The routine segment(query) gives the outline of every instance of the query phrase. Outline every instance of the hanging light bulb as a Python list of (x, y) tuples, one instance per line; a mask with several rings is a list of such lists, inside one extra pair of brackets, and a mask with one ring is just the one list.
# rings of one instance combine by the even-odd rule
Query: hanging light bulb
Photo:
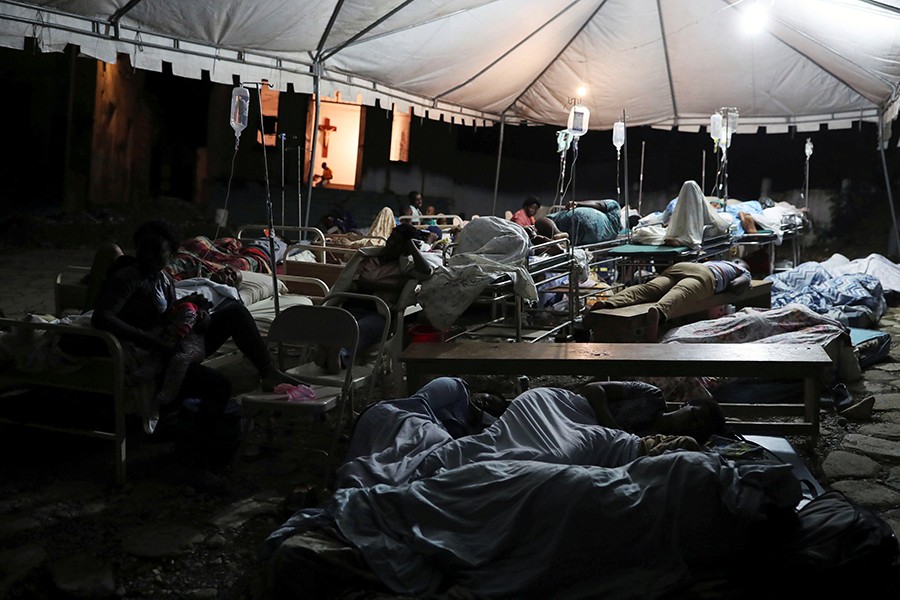
[(805, 155), (807, 159), (809, 159), (813, 153), (813, 144), (810, 137), (806, 139), (805, 148)]
[(714, 143), (714, 147), (718, 147), (719, 141), (722, 137), (722, 132), (723, 122), (721, 114), (717, 112), (711, 115), (710, 120), (709, 134)]
[(587, 90), (586, 86), (584, 84), (580, 84), (576, 91), (576, 96), (579, 100), (583, 98), (586, 94)]
[(620, 156), (621, 149), (624, 144), (625, 140), (625, 125), (624, 121), (618, 121), (614, 123), (612, 139), (613, 139), (613, 143), (617, 150), (617, 158)]

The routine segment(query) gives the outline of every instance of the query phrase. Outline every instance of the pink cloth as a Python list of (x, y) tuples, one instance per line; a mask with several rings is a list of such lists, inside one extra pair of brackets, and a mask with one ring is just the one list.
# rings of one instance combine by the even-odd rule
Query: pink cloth
[(299, 384), (295, 385), (287, 383), (282, 383), (275, 386), (273, 389), (274, 393), (287, 394), (289, 402), (298, 402), (316, 400), (316, 394), (314, 390), (305, 384)]

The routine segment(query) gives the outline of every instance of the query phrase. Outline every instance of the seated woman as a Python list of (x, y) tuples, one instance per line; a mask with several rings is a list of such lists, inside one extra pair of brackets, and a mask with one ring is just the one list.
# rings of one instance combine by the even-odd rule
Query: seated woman
[(540, 208), (540, 200), (535, 196), (530, 196), (523, 201), (521, 208), (514, 213), (511, 218), (512, 221), (524, 227), (530, 227), (535, 225), (536, 214)]
[[(167, 313), (176, 300), (174, 280), (165, 269), (178, 245), (178, 239), (173, 224), (164, 220), (152, 220), (141, 225), (134, 234), (135, 256), (121, 255), (111, 266), (92, 315), (92, 325), (98, 329), (109, 331), (132, 350), (137, 368), (132, 375), (140, 380), (160, 383), (159, 379), (175, 350), (175, 345), (166, 335)], [(229, 464), (238, 445), (239, 423), (229, 423), (231, 384), (225, 376), (199, 363), (192, 363), (188, 367), (177, 395), (178, 400), (193, 399), (182, 421), (195, 423), (195, 429), (187, 433), (186, 438), (192, 440), (193, 456), (204, 469), (220, 468)], [(231, 339), (256, 368), (264, 386), (271, 387), (280, 382), (297, 382), (276, 368), (265, 344), (247, 308), (238, 301), (224, 302), (212, 311), (202, 334), (207, 357)], [(188, 295), (183, 301), (192, 301)]]

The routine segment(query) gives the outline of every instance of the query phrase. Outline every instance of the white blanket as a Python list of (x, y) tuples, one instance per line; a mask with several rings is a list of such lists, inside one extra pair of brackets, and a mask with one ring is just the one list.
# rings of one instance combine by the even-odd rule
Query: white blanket
[(837, 277), (847, 274), (869, 274), (878, 278), (885, 293), (893, 293), (900, 292), (900, 266), (881, 255), (873, 253), (864, 258), (851, 260), (841, 254), (836, 253), (824, 262), (820, 263), (832, 276)]
[(696, 182), (687, 180), (681, 188), (671, 218), (666, 226), (658, 225), (651, 225), (635, 228), (632, 233), (634, 243), (652, 245), (663, 245), (666, 239), (674, 240), (680, 244), (692, 249), (700, 249), (704, 236), (704, 231), (709, 226), (711, 236), (727, 233), (732, 223), (733, 216), (725, 212), (717, 212), (706, 199)]

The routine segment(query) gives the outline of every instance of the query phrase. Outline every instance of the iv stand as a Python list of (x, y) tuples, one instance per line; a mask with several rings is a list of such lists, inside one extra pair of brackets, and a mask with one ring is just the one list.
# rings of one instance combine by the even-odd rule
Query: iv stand
[[(266, 196), (266, 205), (268, 221), (268, 231), (269, 251), (271, 264), (270, 265), (274, 292), (273, 297), (275, 315), (277, 316), (280, 311), (279, 305), (278, 282), (276, 267), (276, 260), (273, 206), (271, 201), (269, 175), (265, 145), (263, 142), (263, 155)], [(257, 88), (258, 101), (260, 116), (260, 132), (264, 142), (265, 136), (264, 120), (262, 111), (261, 84)]]
[[(642, 215), (642, 188), (643, 184), (644, 164), (645, 141), (642, 141), (641, 158), (639, 180), (639, 192), (637, 209), (639, 218)], [(627, 217), (629, 225), (630, 223), (630, 214)]]
[(804, 174), (804, 192), (803, 192), (805, 204), (805, 207), (808, 211), (808, 204), (809, 200), (808, 196), (809, 192), (809, 167), (810, 165), (809, 156), (806, 156)]
[[(628, 165), (627, 116), (624, 108), (622, 111), (622, 120), (626, 127), (626, 133), (623, 142), (623, 171), (622, 175), (624, 192), (624, 197), (626, 209), (626, 214), (630, 214), (630, 206), (628, 184)], [(626, 220), (628, 224), (627, 230), (629, 244), (632, 239), (632, 230), (630, 226), (630, 221)]]
[(281, 141), (281, 221), (282, 235), (284, 238), (285, 218), (285, 152), (286, 152), (285, 148), (286, 134), (282, 133), (278, 135)]

